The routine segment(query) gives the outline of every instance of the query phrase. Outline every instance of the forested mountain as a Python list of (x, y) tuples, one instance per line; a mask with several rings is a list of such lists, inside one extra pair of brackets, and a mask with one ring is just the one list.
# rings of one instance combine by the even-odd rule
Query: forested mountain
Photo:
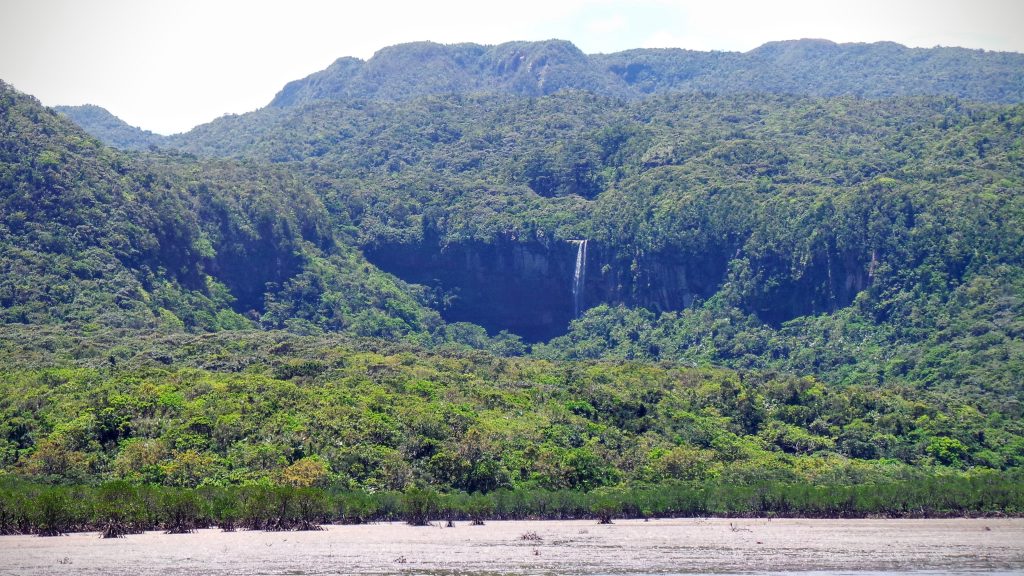
[[(542, 96), (565, 90), (579, 90), (607, 96), (635, 98), (668, 92), (723, 94), (768, 93), (813, 96), (853, 96), (869, 98), (904, 96), (942, 95), (977, 101), (1011, 103), (1024, 101), (1024, 55), (957, 48), (909, 48), (890, 42), (836, 44), (828, 40), (802, 40), (768, 43), (746, 53), (693, 51), (678, 49), (636, 49), (617, 53), (586, 55), (568, 41), (512, 42), (492, 46), (419, 42), (383, 48), (367, 61), (343, 56), (326, 69), (286, 85), (271, 101), (270, 108), (294, 107), (321, 101), (404, 100), (430, 95), (500, 94), (519, 96)], [(125, 150), (143, 150), (162, 143), (163, 137), (132, 127), (97, 106), (59, 106), (55, 108), (107, 144)]]
[(826, 40), (794, 40), (768, 43), (746, 53), (695, 52), (675, 49), (655, 50), (634, 50), (592, 57), (602, 66), (624, 80), (633, 91), (648, 94), (668, 90), (719, 93), (776, 93), (826, 97), (851, 96), (870, 98), (923, 95), (946, 95), (969, 100), (1010, 103), (1024, 100), (1024, 55), (957, 48), (910, 48), (891, 42), (837, 44)]
[[(397, 334), (425, 330), (435, 323), (436, 314), (420, 306), (411, 295), (414, 291), (373, 270), (337, 233), (322, 202), (298, 176), (282, 168), (213, 160), (201, 162), (175, 154), (129, 156), (106, 147), (34, 100), (3, 84), (0, 88), (0, 138), (4, 141), (0, 159), (0, 267), (0, 317), (5, 322), (37, 324), (60, 323), (80, 329), (102, 327), (217, 329), (284, 326), (299, 321), (308, 307), (333, 318), (335, 328), (348, 327), (371, 334), (380, 330)], [(403, 314), (386, 313), (381, 324), (375, 316), (386, 308)], [(316, 295), (307, 292), (312, 277)]]
[(110, 146), (124, 150), (146, 150), (153, 146), (162, 144), (163, 136), (130, 125), (101, 107), (89, 104), (78, 106), (59, 106), (53, 107), (57, 112), (69, 118), (99, 140)]
[(0, 86), (0, 362), (0, 466), (35, 479), (90, 481), (117, 478), (185, 486), (280, 481), (302, 472), (345, 489), (387, 490), (427, 485), (444, 490), (572, 489), (678, 481), (815, 482), (899, 481), (960, 471), (1016, 469), (1024, 460), (1024, 56), (955, 49), (909, 49), (894, 44), (772, 43), (745, 54), (650, 50), (587, 56), (565, 41), (484, 46), (422, 43), (386, 48), (366, 62), (349, 58), (285, 87), (268, 107), (153, 140), (93, 108), (61, 109), (98, 137), (130, 152), (105, 147), (60, 115), (6, 85)]
[(493, 92), (526, 96), (538, 96), (568, 89), (586, 90), (598, 93), (625, 95), (628, 91), (624, 82), (594, 64), (590, 58), (569, 42), (557, 40), (542, 42), (514, 42), (493, 46), (470, 44), (443, 45), (430, 42), (403, 44), (382, 49), (366, 62), (351, 58), (339, 59), (328, 68), (305, 79), (289, 83), (270, 103), (271, 107), (295, 106), (323, 100), (344, 100), (356, 98), (398, 100), (434, 94)]
[[(942, 99), (865, 100), (751, 96), (674, 96), (633, 103), (569, 92), (533, 101), (495, 97), (433, 97), (405, 103), (326, 103), (287, 111), (270, 109), (196, 128), (180, 146), (200, 154), (225, 154), (293, 165), (323, 190), (326, 207), (354, 223), (359, 244), (376, 264), (411, 281), (437, 287), (446, 317), (545, 339), (562, 331), (573, 314), (574, 239), (590, 239), (582, 297), (586, 306), (626, 304), (669, 313), (660, 320), (609, 314), (554, 345), (560, 355), (671, 358), (796, 369), (804, 373), (851, 372), (858, 378), (877, 378), (879, 371), (965, 385), (964, 372), (986, 365), (970, 386), (1010, 386), (1021, 362), (1020, 325), (1008, 319), (1021, 317), (1021, 109)], [(953, 349), (974, 350), (933, 357), (939, 334), (957, 335)], [(896, 342), (914, 346), (894, 364), (889, 364)], [(994, 313), (1010, 322), (974, 326)], [(833, 331), (859, 334), (851, 338), (828, 338)], [(970, 337), (971, 330), (984, 330), (985, 338)]]
[[(165, 140), (163, 145), (206, 158), (230, 157), (287, 171), (318, 198), (341, 245), (356, 246), (379, 267), (428, 290), (417, 297), (453, 322), (468, 322), (542, 341), (564, 333), (578, 306), (597, 309), (567, 336), (536, 350), (552, 357), (627, 357), (721, 363), (742, 367), (771, 367), (859, 380), (892, 377), (949, 381), (985, 377), (979, 388), (1008, 387), (1022, 356), (1017, 323), (992, 323), (984, 345), (968, 333), (976, 315), (1020, 316), (1021, 106), (974, 103), (945, 96), (879, 99), (743, 94), (730, 95), (662, 94), (640, 99), (597, 95), (612, 90), (603, 84), (535, 98), (503, 94), (414, 96), (426, 79), (405, 77), (414, 70), (439, 80), (461, 71), (438, 91), (492, 90), (487, 74), (465, 62), (528, 53), (547, 62), (592, 62), (566, 42), (545, 42), (496, 46), (414, 44), (385, 49), (367, 63), (380, 86), (398, 83), (381, 97), (272, 106), (247, 115), (229, 116)], [(903, 54), (908, 50), (894, 45), (839, 45), (815, 41), (768, 44), (744, 56), (781, 59), (791, 69), (806, 67), (823, 54)], [(917, 52), (919, 63), (959, 53), (993, 65), (1012, 63), (1015, 55), (937, 49)], [(339, 329), (331, 311), (318, 306), (291, 307), (319, 329)], [(928, 359), (940, 335), (977, 353)], [(902, 82), (937, 77), (891, 61)], [(583, 278), (574, 283), (578, 240), (587, 239)], [(635, 51), (607, 58), (668, 58), (674, 51)], [(862, 336), (814, 346), (826, 333), (851, 330)], [(903, 346), (897, 365), (889, 363), (894, 346)], [(255, 287), (245, 301), (257, 312)], [(410, 57), (445, 63), (415, 65)], [(317, 299), (323, 291), (315, 285), (306, 296)], [(958, 317), (937, 324), (951, 309)]]
[(323, 100), (384, 99), (408, 99), (426, 95), (496, 93), (523, 96), (541, 96), (564, 90), (581, 90), (609, 96), (633, 97), (666, 92), (711, 93), (723, 94), (768, 93), (819, 96), (854, 96), (874, 98), (919, 95), (946, 95), (973, 100), (1009, 103), (1024, 100), (1024, 55), (955, 48), (912, 49), (891, 42), (838, 44), (825, 40), (803, 40), (769, 43), (748, 52), (703, 52), (678, 49), (639, 49), (610, 54), (586, 55), (568, 41), (551, 40), (544, 42), (513, 42), (492, 46), (469, 44), (444, 45), (427, 42), (404, 44), (383, 49), (366, 61), (342, 57), (325, 70), (288, 84), (270, 103), (271, 107), (297, 106)]

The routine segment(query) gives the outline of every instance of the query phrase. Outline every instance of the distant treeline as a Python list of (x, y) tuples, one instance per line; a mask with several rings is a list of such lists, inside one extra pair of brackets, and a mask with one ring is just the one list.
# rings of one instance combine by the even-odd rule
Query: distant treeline
[(477, 526), (489, 520), (546, 519), (594, 519), (606, 524), (617, 518), (721, 516), (730, 517), (767, 516), (821, 518), (983, 516), (1024, 514), (1024, 479), (1019, 472), (934, 477), (877, 484), (847, 485), (823, 485), (772, 483), (737, 485), (718, 482), (672, 483), (646, 487), (609, 487), (586, 492), (566, 490), (497, 490), (486, 494), (461, 492), (443, 493), (421, 488), (374, 493), (268, 484), (187, 489), (116, 481), (97, 486), (43, 485), (8, 479), (0, 484), (0, 534), (34, 534), (50, 536), (79, 531), (100, 531), (105, 538), (153, 530), (180, 533), (217, 526), (226, 531), (238, 529), (278, 531), (322, 529), (323, 524), (354, 524), (382, 521), (404, 521), (415, 526), (438, 522), (470, 521)]

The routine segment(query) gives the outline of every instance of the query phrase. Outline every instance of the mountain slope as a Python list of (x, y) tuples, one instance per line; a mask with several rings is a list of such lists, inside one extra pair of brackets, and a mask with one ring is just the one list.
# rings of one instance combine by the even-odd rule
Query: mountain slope
[(194, 158), (177, 155), (131, 156), (106, 148), (51, 110), (4, 84), (0, 88), (0, 320), (11, 323), (64, 324), (81, 329), (113, 327), (213, 330), (226, 328), (304, 326), (315, 320), (335, 330), (396, 335), (437, 327), (436, 314), (420, 306), (416, 291), (378, 272), (335, 235), (335, 225), (319, 199), (297, 178), (285, 170), (220, 161), (196, 162)]
[[(174, 142), (186, 151), (288, 164), (318, 184), (328, 210), (344, 214), (359, 230), (359, 243), (378, 264), (418, 282), (457, 292), (449, 304), (458, 319), (512, 329), (499, 318), (547, 323), (546, 334), (558, 333), (572, 314), (570, 287), (576, 253), (569, 239), (590, 238), (589, 275), (582, 292), (587, 305), (624, 303), (659, 310), (679, 310), (733, 285), (739, 308), (776, 327), (796, 317), (834, 312), (852, 303), (859, 292), (891, 280), (895, 291), (909, 290), (935, 272), (953, 288), (969, 274), (1000, 263), (1020, 265), (1020, 108), (970, 104), (947, 99), (856, 100), (758, 96), (674, 96), (628, 103), (581, 94), (562, 94), (533, 100), (496, 97), (431, 97), (403, 102), (322, 103), (291, 109), (269, 109), (208, 124)], [(489, 290), (523, 284), (522, 293), (499, 296)], [(511, 307), (503, 313), (495, 302), (521, 302), (535, 311)], [(965, 243), (979, 248), (978, 254), (963, 250)], [(476, 312), (457, 313), (463, 303)]]
[[(165, 141), (167, 146), (206, 157), (230, 157), (288, 172), (321, 202), (338, 243), (361, 250), (378, 266), (416, 285), (446, 320), (514, 332), (538, 343), (572, 331), (536, 352), (553, 357), (636, 357), (794, 370), (848, 382), (887, 379), (942, 385), (969, 378), (978, 396), (1021, 395), (1013, 380), (1022, 355), (1019, 324), (1001, 319), (1019, 315), (1024, 217), (1020, 106), (968, 102), (951, 96), (871, 98), (778, 95), (792, 84), (807, 91), (877, 90), (873, 97), (925, 87), (981, 99), (1013, 93), (1020, 74), (1019, 56), (948, 49), (912, 50), (894, 44), (838, 45), (823, 41), (774, 42), (744, 55), (714, 53), (718, 81), (727, 95), (664, 93), (674, 87), (698, 88), (704, 55), (679, 51), (641, 51), (587, 58), (565, 42), (487, 46), (421, 44), (388, 48), (366, 63), (346, 60), (322, 75), (292, 84), (278, 105), (236, 117), (226, 117)], [(644, 99), (600, 95), (591, 88), (542, 95), (542, 78), (569, 78), (588, 88), (581, 67), (619, 70), (609, 88), (654, 92)], [(330, 311), (296, 305), (317, 328), (333, 329)], [(578, 241), (588, 239), (582, 283), (574, 283)], [(576, 302), (596, 311), (577, 320)], [(416, 96), (423, 91), (487, 92)], [(992, 70), (1001, 70), (1002, 82), (983, 81)]]
[(123, 150), (145, 150), (162, 143), (163, 136), (131, 126), (105, 109), (94, 105), (83, 105), (81, 106), (61, 106), (53, 107), (57, 112), (67, 117), (93, 136), (108, 145)]
[(513, 42), (492, 46), (469, 44), (444, 45), (428, 42), (403, 44), (382, 49), (366, 62), (351, 58), (341, 58), (325, 70), (288, 84), (270, 103), (270, 107), (294, 106), (322, 100), (371, 99), (402, 99), (433, 94), (505, 93), (526, 96), (539, 96), (565, 89), (580, 89), (602, 94), (628, 94), (623, 82), (602, 70), (575, 46), (565, 41), (551, 40), (542, 42)]
[(407, 99), (426, 95), (496, 93), (523, 96), (539, 96), (562, 90), (583, 90), (607, 96), (633, 97), (664, 92), (703, 92), (723, 94), (772, 93), (830, 97), (844, 95), (875, 98), (922, 95), (945, 95), (972, 100), (1007, 103), (1024, 101), (1024, 55), (952, 48), (911, 49), (888, 41), (869, 44), (838, 44), (824, 40), (803, 40), (768, 43), (747, 53), (703, 52), (674, 49), (642, 49), (587, 56), (569, 42), (552, 40), (544, 42), (512, 42), (489, 47), (473, 44), (442, 45), (426, 42), (399, 45), (383, 49), (366, 61), (343, 57), (324, 70), (288, 84), (270, 103), (270, 107), (297, 106), (323, 100), (384, 99)]
[(1024, 100), (1024, 55), (957, 48), (910, 48), (891, 42), (837, 44), (826, 40), (796, 40), (768, 43), (746, 53), (703, 53), (676, 49), (654, 50), (632, 50), (614, 54), (592, 56), (601, 66), (626, 81), (632, 90), (647, 94), (665, 91), (694, 91), (718, 93), (776, 93), (828, 97), (845, 95), (869, 98), (945, 95), (971, 100), (1010, 103)]
[[(714, 78), (696, 53), (663, 51), (588, 57), (563, 42), (486, 47), (421, 44), (385, 50), (369, 62), (341, 61), (328, 73), (289, 86), (275, 105), (164, 139), (162, 151), (126, 153), (107, 148), (28, 96), (0, 87), (0, 469), (45, 482), (125, 480), (185, 487), (293, 481), (378, 492), (424, 485), (444, 490), (590, 490), (671, 482), (685, 491), (714, 482), (762, 499), (764, 481), (793, 483), (792, 494), (817, 486), (826, 502), (844, 493), (830, 487), (965, 473), (981, 483), (1001, 469), (1018, 488), (1024, 449), (1024, 103), (978, 102), (1012, 95), (1021, 68), (1015, 56), (981, 54), (965, 77), (962, 51), (911, 51), (895, 45), (771, 44), (746, 55), (714, 54), (722, 94), (699, 93)], [(956, 94), (920, 95), (885, 65), (901, 60), (923, 86)], [(984, 492), (956, 510), (993, 511)], [(785, 94), (794, 87), (842, 95)], [(0, 506), (17, 497), (0, 484)], [(977, 80), (1000, 69), (1000, 82)]]

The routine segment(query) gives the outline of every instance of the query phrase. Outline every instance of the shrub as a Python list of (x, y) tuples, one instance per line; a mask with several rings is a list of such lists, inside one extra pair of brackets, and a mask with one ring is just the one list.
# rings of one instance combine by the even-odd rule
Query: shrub
[(59, 536), (67, 531), (69, 502), (63, 489), (59, 488), (43, 488), (36, 498), (33, 521), (36, 528), (36, 533), (40, 536)]
[(415, 526), (424, 526), (429, 525), (430, 518), (436, 511), (438, 507), (438, 495), (433, 491), (428, 489), (410, 488), (403, 493), (402, 502), (402, 511), (404, 520), (410, 525)]
[(137, 514), (140, 504), (135, 487), (125, 481), (116, 481), (102, 485), (95, 496), (94, 521), (99, 529), (103, 538), (116, 538), (142, 531)]
[(295, 494), (295, 520), (292, 527), (297, 530), (323, 530), (322, 524), (325, 520), (328, 512), (328, 500), (322, 490), (313, 488), (298, 489)]
[(162, 495), (162, 507), (164, 519), (164, 527), (167, 534), (180, 534), (193, 532), (197, 526), (200, 516), (200, 508), (198, 500), (194, 492), (186, 490), (169, 489)]

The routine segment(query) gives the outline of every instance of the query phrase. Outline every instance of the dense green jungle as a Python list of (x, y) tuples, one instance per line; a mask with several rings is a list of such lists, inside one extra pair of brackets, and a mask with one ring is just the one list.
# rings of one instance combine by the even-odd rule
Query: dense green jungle
[(805, 41), (771, 43), (745, 54), (654, 49), (591, 56), (562, 41), (477, 46), (421, 43), (385, 48), (366, 62), (349, 58), (283, 88), (267, 107), (166, 137), (130, 127), (98, 106), (48, 108), (0, 82), (0, 534), (98, 529), (116, 535), (155, 527), (181, 532), (208, 525), (285, 530), (339, 521), (584, 517), (695, 515), (930, 516), (1024, 513), (1024, 54)]

